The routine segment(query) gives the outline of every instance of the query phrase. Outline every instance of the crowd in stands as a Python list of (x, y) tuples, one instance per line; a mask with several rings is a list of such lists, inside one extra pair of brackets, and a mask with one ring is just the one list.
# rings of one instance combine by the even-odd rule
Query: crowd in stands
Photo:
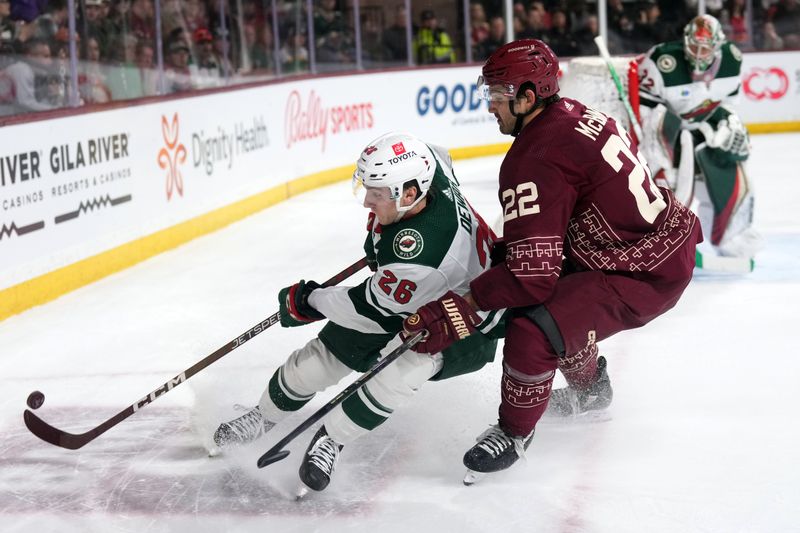
[[(352, 0), (313, 0), (313, 39), (310, 43), (305, 0), (277, 0), (276, 21), (272, 21), (272, 0), (227, 0), (223, 9), (218, 0), (160, 0), (160, 35), (156, 34), (155, 0), (76, 0), (76, 34), (70, 40), (67, 0), (0, 0), (0, 115), (216, 87), (248, 80), (309, 72), (313, 56), (317, 72), (409, 64), (406, 9), (402, 0), (362, 0), (360, 21), (361, 57), (357, 59)], [(419, 65), (465, 61), (467, 39), (474, 62), (486, 58), (507, 40), (503, 0), (473, 0), (469, 6), (470, 32), (464, 39), (462, 3), (427, 2), (411, 16), (411, 62)], [(545, 40), (560, 57), (598, 54), (593, 39), (598, 33), (596, 3), (583, 0), (516, 0), (513, 4), (513, 35), (517, 38), (530, 37)], [(706, 10), (721, 20), (728, 38), (745, 50), (800, 49), (800, 0), (705, 0)], [(609, 47), (612, 54), (642, 53), (657, 42), (680, 38), (683, 26), (697, 11), (697, 0), (671, 1), (608, 0)], [(163, 52), (163, 72), (157, 68), (159, 42)], [(74, 52), (77, 69), (70, 63)], [(754, 12), (745, 13), (749, 3)]]

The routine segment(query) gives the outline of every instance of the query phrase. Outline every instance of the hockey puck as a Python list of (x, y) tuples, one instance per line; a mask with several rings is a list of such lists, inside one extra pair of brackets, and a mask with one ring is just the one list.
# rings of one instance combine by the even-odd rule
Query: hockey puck
[(45, 397), (43, 393), (39, 391), (34, 391), (27, 397), (27, 405), (32, 409), (37, 409), (41, 407), (44, 402)]

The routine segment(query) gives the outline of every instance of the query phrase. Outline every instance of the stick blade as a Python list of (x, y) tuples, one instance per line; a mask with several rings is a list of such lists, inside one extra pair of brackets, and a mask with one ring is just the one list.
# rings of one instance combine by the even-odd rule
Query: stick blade
[(26, 409), (23, 414), (24, 422), (26, 426), (32, 434), (44, 441), (56, 446), (73, 450), (78, 449), (85, 445), (90, 439), (84, 439), (85, 435), (76, 435), (62, 431), (50, 425), (37, 416), (30, 410)]
[(284, 459), (291, 453), (287, 450), (283, 450), (275, 451), (270, 450), (261, 456), (258, 460), (257, 464), (258, 468), (262, 468), (269, 465)]

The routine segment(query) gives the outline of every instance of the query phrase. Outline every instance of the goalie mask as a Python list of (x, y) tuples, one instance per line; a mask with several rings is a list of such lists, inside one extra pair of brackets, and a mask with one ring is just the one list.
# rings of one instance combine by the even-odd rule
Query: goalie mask
[(717, 19), (710, 15), (702, 15), (693, 19), (684, 29), (684, 55), (696, 73), (701, 73), (707, 70), (721, 54), (721, 48), (725, 40), (725, 36)]
[[(433, 180), (436, 167), (436, 161), (431, 151), (424, 142), (412, 135), (403, 133), (388, 133), (370, 142), (362, 152), (356, 164), (356, 168), (352, 180), (353, 193), (363, 206), (366, 196), (367, 188), (376, 188), (389, 187), (389, 198), (394, 200), (398, 213), (403, 214), (417, 205), (427, 194)], [(413, 204), (406, 206), (400, 206), (404, 185), (415, 180), (419, 193)]]

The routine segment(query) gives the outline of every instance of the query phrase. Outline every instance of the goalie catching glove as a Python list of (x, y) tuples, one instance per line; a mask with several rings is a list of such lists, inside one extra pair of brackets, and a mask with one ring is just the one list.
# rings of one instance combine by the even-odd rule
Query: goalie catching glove
[(302, 280), (299, 282), (283, 289), (279, 293), (279, 302), (280, 322), (283, 327), (292, 327), (301, 326), (316, 321), (324, 319), (326, 317), (311, 306), (308, 302), (308, 298), (312, 291), (320, 287), (319, 284), (313, 281), (307, 281)]
[(449, 290), (444, 296), (419, 308), (416, 313), (405, 319), (403, 325), (405, 333), (410, 336), (423, 330), (427, 331), (428, 335), (412, 349), (416, 352), (434, 354), (440, 352), (455, 342), (464, 338), (475, 332), (482, 319), (465, 299)]

